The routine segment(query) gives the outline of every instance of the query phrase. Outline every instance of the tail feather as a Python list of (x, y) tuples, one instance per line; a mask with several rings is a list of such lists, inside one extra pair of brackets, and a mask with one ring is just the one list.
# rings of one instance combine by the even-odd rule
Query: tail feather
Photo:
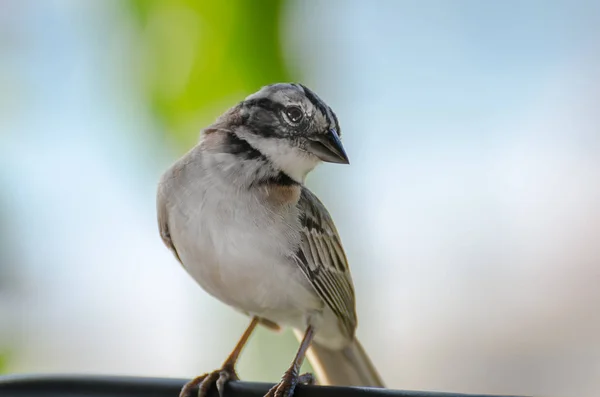
[(359, 341), (355, 338), (353, 342), (348, 346), (340, 350), (332, 350), (316, 343), (312, 344), (307, 353), (308, 359), (315, 371), (320, 385), (379, 387), (385, 387), (385, 386), (378, 373)]

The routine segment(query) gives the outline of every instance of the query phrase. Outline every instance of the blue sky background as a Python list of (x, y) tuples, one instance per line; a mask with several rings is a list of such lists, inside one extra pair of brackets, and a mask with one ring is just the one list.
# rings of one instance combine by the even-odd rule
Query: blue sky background
[[(600, 5), (593, 1), (376, 1), (289, 1), (282, 22), (282, 45), (287, 65), (335, 109), (340, 120), (352, 166), (323, 165), (307, 181), (328, 206), (339, 227), (351, 264), (357, 288), (360, 336), (389, 385), (395, 388), (497, 393), (595, 396), (600, 390), (600, 324), (598, 283), (600, 279), (600, 140), (598, 106), (600, 95)], [(0, 351), (9, 352), (9, 372), (83, 372), (185, 377), (216, 367), (235, 343), (247, 320), (208, 296), (191, 281), (160, 242), (155, 221), (155, 186), (160, 173), (180, 154), (160, 137), (160, 129), (136, 87), (129, 54), (137, 48), (135, 28), (117, 1), (4, 1), (0, 5), (0, 262)], [(247, 379), (276, 381), (297, 347), (291, 334), (275, 335), (261, 330), (242, 361), (240, 372)]]

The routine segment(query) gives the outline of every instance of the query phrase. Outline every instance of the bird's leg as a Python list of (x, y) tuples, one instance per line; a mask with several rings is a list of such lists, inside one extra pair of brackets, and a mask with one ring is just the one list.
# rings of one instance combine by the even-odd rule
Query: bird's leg
[(235, 365), (241, 352), (259, 321), (259, 317), (253, 317), (250, 324), (238, 342), (234, 349), (225, 361), (220, 369), (206, 374), (201, 375), (193, 379), (184, 385), (178, 397), (190, 397), (193, 390), (198, 386), (198, 397), (204, 397), (208, 395), (208, 392), (212, 384), (215, 383), (220, 396), (223, 397), (223, 393), (225, 384), (228, 380), (240, 380), (235, 370)]
[(305, 358), (306, 352), (312, 341), (314, 336), (314, 330), (312, 326), (308, 326), (295, 358), (290, 367), (284, 374), (281, 381), (279, 383), (269, 390), (265, 397), (291, 397), (297, 384), (299, 383), (314, 384), (314, 377), (310, 373), (299, 375), (299, 371)]

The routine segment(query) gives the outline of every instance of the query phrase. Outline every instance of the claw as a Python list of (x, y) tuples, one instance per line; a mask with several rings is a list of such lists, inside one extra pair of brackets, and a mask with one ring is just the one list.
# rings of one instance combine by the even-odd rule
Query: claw
[(220, 397), (224, 397), (224, 391), (226, 382), (230, 380), (240, 380), (234, 369), (227, 366), (219, 370), (214, 371), (210, 373), (204, 374), (193, 379), (184, 385), (178, 397), (192, 397), (192, 392), (196, 387), (198, 388), (197, 397), (207, 397), (210, 389), (213, 384), (215, 384), (217, 388)]
[(208, 374), (204, 374), (197, 377), (186, 383), (183, 387), (180, 392), (179, 397), (189, 397), (191, 394), (192, 390), (202, 383), (204, 379), (208, 376)]
[(298, 381), (296, 381), (300, 384), (307, 385), (315, 385), (316, 383), (316, 379), (312, 373), (306, 373), (302, 374), (298, 377)]
[(219, 371), (215, 371), (211, 373), (199, 384), (198, 390), (197, 397), (204, 397), (208, 396), (208, 393), (211, 386), (218, 378), (220, 373)]
[(239, 380), (239, 378), (236, 373), (233, 369), (224, 369), (219, 372), (219, 377), (216, 381), (216, 386), (220, 397), (224, 397), (224, 391), (226, 382), (230, 380)]
[(269, 390), (265, 396), (266, 397), (289, 397), (293, 396), (294, 391), (297, 384), (309, 384), (311, 385), (315, 383), (315, 379), (313, 375), (309, 373), (298, 375), (297, 372), (290, 371), (286, 371), (280, 382)]

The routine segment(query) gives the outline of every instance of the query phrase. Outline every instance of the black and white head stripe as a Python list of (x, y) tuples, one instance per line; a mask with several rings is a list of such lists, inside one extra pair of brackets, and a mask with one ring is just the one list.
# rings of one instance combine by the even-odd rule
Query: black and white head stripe
[(306, 97), (313, 105), (317, 109), (324, 115), (328, 123), (330, 128), (336, 129), (338, 136), (341, 136), (341, 133), (337, 117), (331, 108), (322, 101), (319, 96), (307, 87), (301, 84), (293, 84), (294, 86), (299, 87), (303, 90)]
[(223, 142), (223, 151), (233, 154), (240, 160), (245, 160), (247, 164), (262, 165), (261, 175), (255, 175), (255, 180), (284, 185), (302, 183), (307, 175), (320, 161), (337, 162), (347, 162), (347, 158), (339, 140), (340, 131), (336, 115), (313, 91), (301, 84), (280, 83), (266, 86), (248, 97), (231, 110), (231, 119), (233, 125), (229, 126), (228, 135)]
[(256, 107), (262, 108), (262, 109), (274, 112), (283, 110), (285, 106), (282, 104), (277, 102), (272, 99), (265, 97), (255, 98), (246, 100), (242, 103), (245, 107), (249, 108)]
[(256, 167), (250, 186), (259, 186), (265, 184), (274, 184), (286, 186), (298, 185), (299, 183), (293, 179), (283, 171), (277, 169), (271, 168), (271, 163), (265, 155), (250, 145), (246, 140), (239, 138), (236, 134), (229, 132), (225, 137), (223, 145), (223, 150), (227, 153), (236, 155), (241, 160), (251, 160), (256, 162), (256, 164), (262, 164), (263, 168)]
[[(252, 113), (252, 109), (260, 109), (265, 111), (274, 116), (280, 115), (287, 106), (299, 106), (306, 111), (315, 123), (312, 125), (319, 130), (306, 131), (314, 133), (324, 132), (330, 129), (335, 129), (339, 137), (340, 133), (340, 129), (336, 115), (328, 105), (315, 93), (307, 87), (301, 84), (294, 83), (290, 84), (276, 84), (264, 87), (256, 93), (249, 96), (241, 104), (248, 112), (245, 121), (249, 121), (252, 124), (260, 124), (261, 130), (256, 132), (263, 136), (278, 136), (277, 132), (284, 132), (280, 129), (275, 130), (269, 127), (274, 127), (277, 123), (275, 118), (269, 120), (269, 116), (264, 114), (260, 115)], [(316, 117), (315, 111), (322, 117)], [(248, 120), (249, 116), (254, 119)]]
[(223, 142), (223, 148), (226, 153), (233, 154), (244, 160), (259, 160), (264, 162), (268, 161), (266, 157), (260, 151), (253, 147), (245, 140), (238, 137), (235, 133), (228, 131)]

